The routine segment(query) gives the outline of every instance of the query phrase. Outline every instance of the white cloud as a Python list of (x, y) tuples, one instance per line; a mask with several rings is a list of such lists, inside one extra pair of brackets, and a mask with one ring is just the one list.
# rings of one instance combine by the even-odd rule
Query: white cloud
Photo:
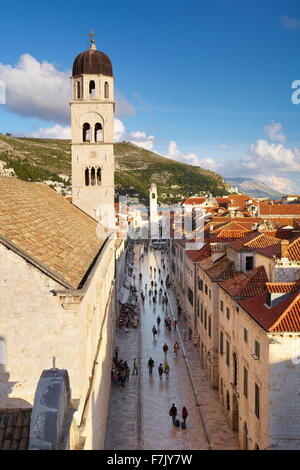
[[(14, 113), (27, 117), (36, 117), (45, 121), (53, 121), (63, 125), (70, 122), (70, 110), (69, 103), (71, 99), (71, 89), (70, 70), (60, 71), (52, 64), (46, 61), (40, 62), (29, 54), (22, 54), (17, 64), (13, 65), (8, 65), (0, 63), (0, 85), (2, 80), (5, 85), (6, 91), (6, 109)], [(118, 116), (123, 116), (135, 114), (134, 108), (120, 92), (116, 92), (116, 107)]]
[(23, 54), (18, 62), (15, 66), (0, 64), (0, 79), (3, 80), (6, 86), (6, 107), (8, 110), (26, 117), (37, 117), (46, 121), (53, 121), (61, 123), (65, 123), (69, 121), (70, 83), (70, 71), (62, 72), (57, 70), (54, 65), (46, 61), (39, 62), (29, 54)]
[(274, 175), (268, 175), (264, 174), (262, 175), (256, 175), (256, 179), (268, 185), (275, 190), (276, 190), (284, 194), (292, 193), (295, 189), (294, 184), (287, 178), (280, 177), (273, 174)]
[(294, 172), (292, 171), (300, 172), (300, 152), (296, 149), (289, 149), (280, 144), (269, 143), (265, 140), (261, 139), (252, 144), (244, 159), (238, 162), (242, 166), (250, 170), (261, 171), (266, 171), (267, 174), (271, 170)]
[(129, 141), (134, 144), (138, 146), (142, 147), (148, 150), (153, 150), (153, 148), (155, 137), (151, 135), (149, 137), (145, 132), (141, 131), (135, 131), (130, 133)]
[(70, 139), (71, 137), (71, 127), (67, 126), (62, 126), (58, 124), (57, 124), (52, 127), (46, 128), (40, 128), (39, 130), (27, 135), (28, 136), (39, 138), (61, 139)]
[(294, 30), (294, 31), (300, 28), (300, 21), (299, 19), (287, 16), (281, 16), (280, 19), (281, 25), (285, 28), (290, 30)]
[(123, 140), (126, 134), (124, 123), (119, 119), (115, 118), (114, 121), (114, 140), (115, 142), (119, 142)]
[(175, 141), (170, 141), (168, 147), (167, 155), (164, 157), (176, 160), (185, 163), (195, 164), (194, 165), (198, 164), (198, 155), (194, 153), (184, 154), (180, 151)]
[(208, 157), (209, 158), (203, 158), (199, 160), (199, 164), (202, 168), (216, 172), (218, 172), (222, 166), (222, 163), (218, 162), (212, 158)]
[(282, 127), (282, 125), (273, 121), (268, 125), (266, 127), (265, 125), (264, 129), (266, 133), (271, 140), (276, 141), (284, 142), (285, 140), (285, 136), (282, 131), (281, 133)]

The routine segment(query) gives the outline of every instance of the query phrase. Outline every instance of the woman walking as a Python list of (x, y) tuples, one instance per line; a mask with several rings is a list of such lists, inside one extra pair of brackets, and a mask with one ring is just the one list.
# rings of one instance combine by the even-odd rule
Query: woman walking
[(186, 419), (188, 415), (188, 413), (186, 408), (185, 405), (182, 409), (182, 412), (183, 426), (182, 426), (185, 430), (186, 424)]
[(177, 341), (176, 341), (174, 345), (174, 351), (177, 358), (177, 354), (179, 349), (179, 345)]
[(166, 361), (163, 367), (164, 369), (164, 373), (166, 374), (166, 378), (168, 381), (169, 377), (170, 367)]

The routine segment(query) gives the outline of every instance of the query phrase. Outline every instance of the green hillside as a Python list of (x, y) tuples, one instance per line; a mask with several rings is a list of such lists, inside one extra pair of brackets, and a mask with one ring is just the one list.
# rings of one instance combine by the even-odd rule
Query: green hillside
[[(115, 172), (116, 194), (122, 195), (137, 196), (146, 203), (151, 182), (155, 182), (158, 187), (158, 194), (160, 201), (168, 203), (196, 194), (212, 193), (214, 195), (226, 194), (226, 184), (221, 176), (217, 174), (198, 167), (185, 164), (163, 157), (130, 143), (124, 142), (115, 144)], [(65, 176), (71, 176), (71, 149), (70, 140), (26, 138), (22, 138), (0, 135), (0, 160), (6, 162), (6, 168), (13, 168), (18, 177), (25, 180), (38, 181), (48, 180), (66, 185), (66, 189), (70, 188), (71, 182)]]

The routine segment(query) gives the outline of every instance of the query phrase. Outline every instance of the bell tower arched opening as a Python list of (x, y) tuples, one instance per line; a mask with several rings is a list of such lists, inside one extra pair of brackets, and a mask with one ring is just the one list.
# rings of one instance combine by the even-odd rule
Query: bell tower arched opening
[(83, 126), (83, 142), (90, 142), (91, 140), (91, 133), (90, 124), (88, 123), (84, 123)]

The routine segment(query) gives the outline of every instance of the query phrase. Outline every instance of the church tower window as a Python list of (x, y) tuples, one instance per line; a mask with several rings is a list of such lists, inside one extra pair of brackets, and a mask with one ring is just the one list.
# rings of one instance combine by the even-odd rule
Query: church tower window
[(101, 185), (101, 170), (99, 167), (97, 170), (97, 185)]
[(95, 142), (99, 142), (103, 141), (103, 128), (101, 124), (100, 123), (96, 123), (95, 128)]
[(106, 81), (104, 85), (104, 96), (105, 98), (109, 98), (109, 85), (107, 81)]
[(96, 174), (95, 169), (93, 166), (91, 169), (91, 186), (95, 186), (96, 184)]
[(91, 138), (90, 125), (89, 123), (84, 123), (83, 128), (83, 142), (90, 142)]
[(80, 81), (78, 81), (77, 84), (77, 97), (79, 100), (81, 96), (80, 89)]
[(85, 186), (89, 186), (90, 179), (89, 170), (90, 169), (86, 168), (85, 173)]
[(93, 80), (92, 79), (89, 83), (89, 90), (90, 98), (95, 98), (95, 81)]

